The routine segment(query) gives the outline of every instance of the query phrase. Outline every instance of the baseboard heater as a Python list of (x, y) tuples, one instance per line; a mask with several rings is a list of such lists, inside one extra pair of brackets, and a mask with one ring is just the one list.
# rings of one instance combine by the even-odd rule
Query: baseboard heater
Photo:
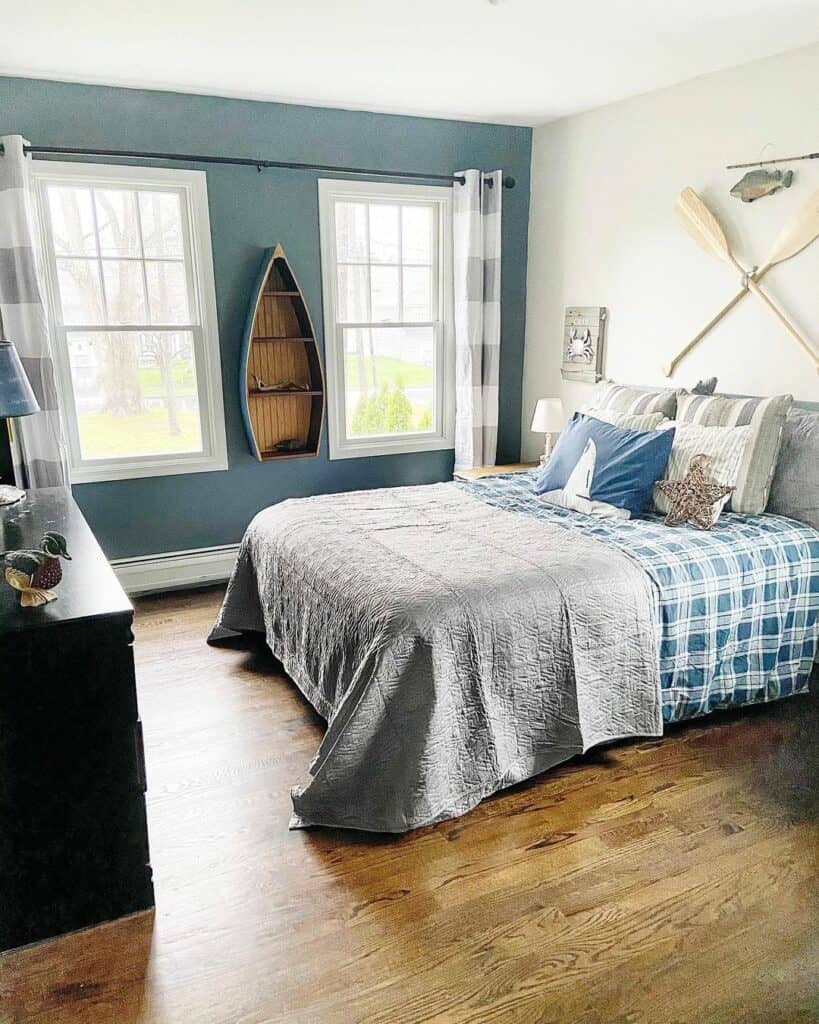
[(207, 585), (226, 581), (231, 573), (237, 556), (239, 544), (232, 544), (205, 548), (193, 549), (112, 560), (111, 564), (122, 586), (128, 594), (134, 595)]

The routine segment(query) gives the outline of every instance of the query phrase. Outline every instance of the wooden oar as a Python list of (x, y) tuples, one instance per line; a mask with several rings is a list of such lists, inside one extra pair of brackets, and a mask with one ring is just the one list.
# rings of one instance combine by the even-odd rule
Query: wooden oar
[(716, 325), (748, 292), (748, 288), (742, 287), (732, 298), (712, 319), (708, 321), (700, 331), (682, 348), (676, 354), (669, 362), (663, 364), (662, 369), (664, 376), (670, 378), (679, 363)]
[(688, 187), (679, 195), (676, 207), (678, 216), (690, 234), (704, 249), (723, 261), (734, 267), (743, 279), (743, 284), (758, 297), (807, 352), (817, 358), (811, 347), (787, 319), (784, 314), (757, 285), (735, 258), (720, 224), (704, 202), (692, 188)]
[[(819, 190), (818, 188), (788, 222), (778, 236), (765, 263), (749, 276), (758, 283), (770, 269), (798, 254), (819, 236)], [(721, 319), (749, 292), (744, 285), (719, 312), (662, 368), (666, 377), (671, 377), (676, 366)]]
[(743, 287), (736, 294), (671, 361), (663, 366), (664, 375), (670, 376), (677, 364), (726, 313), (736, 305), (748, 290), (753, 291), (811, 358), (819, 372), (819, 356), (757, 283), (771, 267), (797, 254), (819, 236), (819, 190), (813, 194), (807, 202), (788, 223), (777, 238), (766, 263), (752, 274), (747, 274), (734, 257), (720, 224), (705, 204), (693, 189), (687, 187), (679, 196), (675, 211), (689, 234), (710, 254), (734, 266), (743, 277)]

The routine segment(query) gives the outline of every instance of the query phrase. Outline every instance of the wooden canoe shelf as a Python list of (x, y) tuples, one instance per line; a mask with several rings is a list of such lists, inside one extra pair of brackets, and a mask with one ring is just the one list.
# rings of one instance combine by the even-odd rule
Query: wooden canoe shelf
[[(325, 399), (324, 379), (311, 319), (301, 291), (281, 246), (277, 246), (265, 252), (250, 302), (244, 330), (240, 374), (240, 403), (249, 445), (254, 456), (261, 461), (314, 456), (318, 454), (324, 415)], [(304, 385), (306, 390), (263, 391), (257, 387), (257, 379), (268, 385), (286, 381)], [(298, 449), (280, 451), (275, 446), (291, 439), (301, 443)]]

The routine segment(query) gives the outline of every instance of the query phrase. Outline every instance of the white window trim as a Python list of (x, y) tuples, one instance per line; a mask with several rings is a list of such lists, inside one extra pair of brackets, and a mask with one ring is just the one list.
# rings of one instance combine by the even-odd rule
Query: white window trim
[[(455, 360), (452, 297), (452, 191), (451, 187), (318, 179), (325, 356), (327, 375), (327, 397), (329, 456), (331, 460), (453, 449), (455, 421)], [(440, 337), (436, 337), (436, 370), (439, 375), (441, 392), (440, 427), (439, 431), (412, 434), (372, 436), (352, 439), (346, 438), (343, 363), (338, 357), (341, 341), (337, 318), (337, 280), (335, 250), (334, 202), (335, 198), (405, 202), (415, 199), (435, 203), (438, 214), (438, 231), (440, 268), (439, 283)]]
[[(33, 169), (42, 248), (46, 269), (49, 315), (54, 347), (57, 385), (61, 407), (68, 412), (65, 419), (69, 440), (72, 484), (227, 470), (228, 466), (218, 324), (216, 305), (206, 174), (202, 171), (162, 168), (34, 160)], [(51, 182), (85, 185), (89, 183), (151, 187), (166, 185), (183, 193), (191, 257), (192, 289), (199, 309), (201, 342), (197, 349), (196, 372), (203, 451), (98, 459), (82, 459), (79, 441), (67, 347), (59, 342), (65, 329), (56, 320), (59, 307), (53, 247), (47, 233), (48, 213), (45, 202), (45, 185)], [(128, 326), (113, 325), (109, 328), (117, 331), (128, 330)]]

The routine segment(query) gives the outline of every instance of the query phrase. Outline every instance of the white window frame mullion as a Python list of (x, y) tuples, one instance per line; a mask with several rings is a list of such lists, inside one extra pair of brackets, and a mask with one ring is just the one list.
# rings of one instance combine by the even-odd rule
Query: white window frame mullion
[(138, 191), (134, 191), (137, 226), (137, 230), (139, 241), (140, 259), (139, 259), (145, 299), (145, 310), (148, 323), (152, 323), (152, 312), (148, 286), (142, 222), (141, 212)]
[[(434, 415), (433, 424), (437, 433), (446, 434), (445, 395), (449, 380), (445, 360), (445, 339), (444, 308), (442, 291), (444, 282), (441, 263), (441, 245), (443, 241), (441, 234), (441, 211), (437, 210), (432, 226), (433, 236), (433, 263), (430, 269), (431, 280), (430, 284), (431, 292), (430, 298), (433, 304), (432, 312), (436, 326), (435, 335), (434, 365), (435, 369), (434, 378), (438, 385), (435, 397)], [(454, 377), (451, 385), (454, 392)]]
[(365, 220), (366, 228), (366, 258), (367, 300), (367, 319), (371, 322), (373, 318), (372, 287), (372, 264), (371, 243), (370, 220), (370, 209), (368, 204), (365, 208), (367, 212)]
[(101, 291), (103, 323), (109, 325), (110, 319), (106, 286), (99, 234), (99, 226), (96, 199), (96, 188), (92, 187), (90, 191), (96, 255)]
[(135, 324), (112, 324), (108, 325), (64, 324), (63, 329), (69, 332), (100, 333), (127, 333), (180, 332), (191, 331), (201, 326), (195, 322), (156, 324), (142, 322)]
[(398, 276), (398, 312), (400, 320), (404, 321), (404, 298), (403, 259), (403, 210), (401, 206), (398, 207), (398, 262), (397, 266)]
[[(329, 457), (335, 459), (454, 449), (454, 335), (452, 303), (451, 223), (452, 211), (451, 189), (438, 186), (422, 186), (322, 179), (318, 181), (328, 401)], [(431, 204), (434, 210), (431, 299), (434, 319), (430, 321), (352, 322), (338, 320), (338, 269), (335, 215), (336, 201), (357, 201), (366, 203)], [(344, 361), (344, 329), (397, 329), (402, 327), (429, 327), (433, 333), (433, 431), (396, 435), (371, 435), (361, 438), (348, 438), (346, 432)], [(368, 208), (366, 219), (367, 245), (367, 293), (368, 311), (371, 317), (371, 289)], [(399, 278), (399, 313), (403, 318), (403, 250), (399, 249), (397, 266)], [(399, 246), (403, 227), (399, 212)]]

